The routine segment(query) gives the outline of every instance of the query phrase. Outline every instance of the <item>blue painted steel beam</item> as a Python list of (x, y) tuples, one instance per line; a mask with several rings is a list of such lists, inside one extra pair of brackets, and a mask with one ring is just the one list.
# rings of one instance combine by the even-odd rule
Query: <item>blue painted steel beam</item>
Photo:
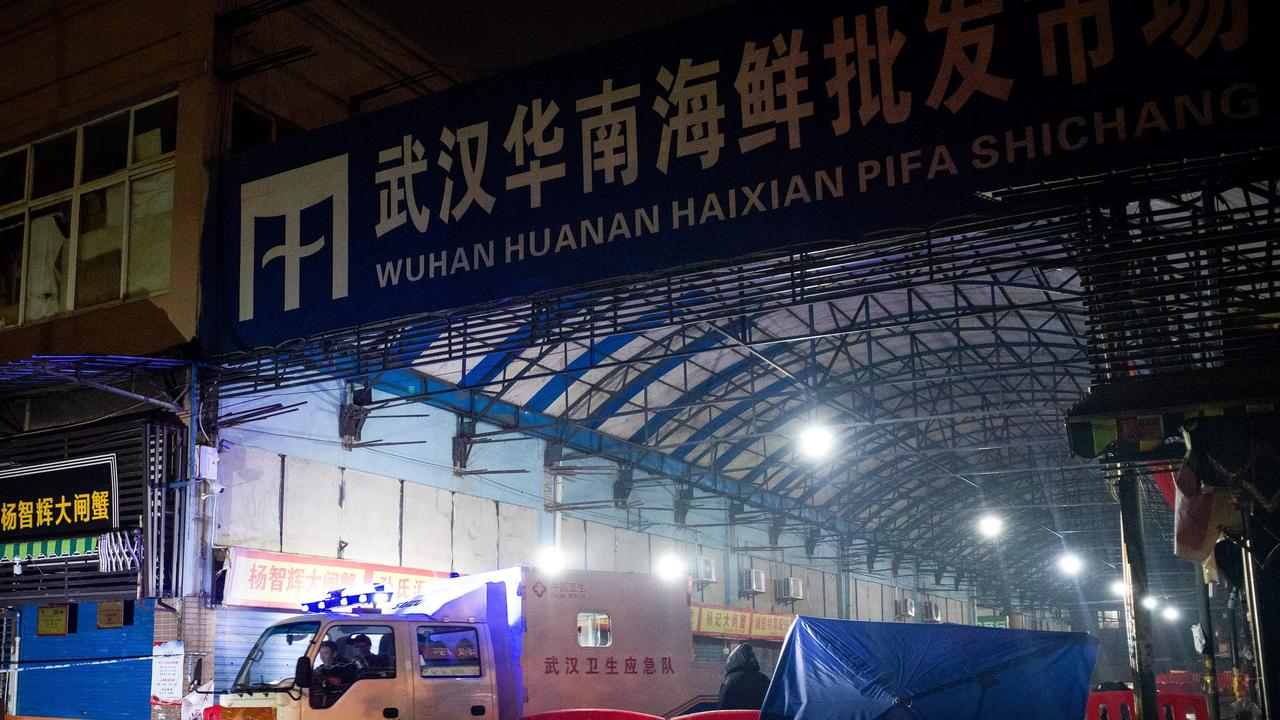
[(591, 347), (574, 358), (566, 365), (564, 373), (549, 379), (530, 399), (525, 406), (531, 409), (542, 411), (549, 407), (562, 395), (566, 394), (570, 387), (600, 362), (638, 337), (640, 333), (621, 333), (604, 338)]
[[(635, 396), (640, 393), (651, 383), (677, 367), (686, 360), (681, 357), (674, 357), (660, 360), (640, 373), (637, 377), (613, 393), (592, 415), (591, 422), (598, 427), (611, 413), (620, 409)], [(723, 340), (721, 336), (709, 333), (684, 345), (682, 349), (687, 351), (698, 352), (714, 348)]]
[[(755, 399), (748, 399), (737, 403), (706, 422), (684, 440), (689, 443), (696, 443), (709, 437), (723, 426), (733, 420), (740, 420), (751, 408), (755, 403)], [(778, 390), (783, 387), (795, 384), (791, 379), (780, 379), (763, 388), (762, 393), (767, 395)], [(698, 447), (692, 444), (676, 450), (675, 454), (684, 459)], [(806, 370), (797, 375), (802, 379), (811, 374)], [(704, 457), (710, 450), (699, 453), (699, 457)]]
[(403, 370), (381, 374), (376, 386), (380, 390), (402, 397), (422, 397), (423, 402), (462, 416), (479, 420), (547, 441), (558, 443), (572, 450), (613, 460), (641, 470), (650, 475), (684, 481), (698, 489), (768, 511), (782, 514), (797, 521), (822, 527), (841, 536), (853, 537), (855, 533), (848, 522), (833, 514), (727, 476), (581, 425), (562, 422), (551, 416), (457, 387), (412, 371)]
[[(752, 357), (745, 357), (729, 366), (710, 374), (687, 392), (677, 396), (671, 405), (680, 405), (694, 399), (708, 396), (733, 380), (760, 361)], [(631, 441), (640, 443), (658, 434), (666, 423), (676, 417), (682, 411), (678, 409), (657, 410), (641, 429), (632, 434)], [(720, 417), (726, 418), (718, 424), (723, 425), (729, 418), (746, 410), (755, 401), (745, 404), (739, 403), (721, 413)], [(786, 348), (780, 344), (759, 350), (758, 353), (771, 361)], [(768, 387), (773, 388), (783, 387), (786, 383), (773, 383)], [(680, 454), (686, 456), (689, 450), (683, 450)], [(709, 435), (709, 431), (702, 433), (702, 437)]]

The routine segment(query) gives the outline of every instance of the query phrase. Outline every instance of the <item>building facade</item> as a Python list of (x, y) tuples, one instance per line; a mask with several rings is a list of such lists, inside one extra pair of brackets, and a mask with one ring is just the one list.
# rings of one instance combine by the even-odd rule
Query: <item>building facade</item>
[[(725, 497), (680, 495), (668, 477), (634, 469), (401, 388), (371, 372), (356, 380), (320, 375), (310, 382), (231, 393), (202, 344), (203, 285), (218, 277), (232, 288), (234, 272), (202, 252), (202, 238), (220, 235), (218, 171), (225, 159), (258, 148), (287, 148), (292, 137), (447, 87), (453, 82), (425, 59), (430, 53), (379, 19), (336, 0), (297, 4), (112, 0), (95, 3), (12, 3), (0, 10), (0, 64), (32, 70), (0, 79), (0, 436), (0, 597), (6, 709), (21, 716), (101, 718), (176, 717), (175, 706), (151, 703), (155, 643), (181, 641), (180, 689), (228, 687), (252, 642), (266, 625), (335, 586), (375, 580), (410, 595), (452, 576), (537, 561), (544, 548), (556, 548), (569, 568), (649, 574), (674, 558), (689, 577), (696, 651), (702, 660), (722, 660), (732, 643), (750, 637), (771, 667), (779, 645), (778, 621), (797, 614), (879, 621), (934, 621), (1066, 630), (1057, 610), (983, 607), (959, 574), (898, 557), (890, 547), (864, 571), (852, 569), (831, 536), (812, 538), (796, 524), (775, 528)], [(420, 373), (460, 384), (466, 364), (453, 378), (445, 365)], [(756, 615), (774, 624), (756, 635), (750, 629)], [(547, 392), (567, 405), (569, 392)]]
[[(109, 2), (100, 4), (17, 4), (0, 11), (0, 56), (13, 69), (0, 95), (0, 178), (0, 365), (4, 365), (3, 432), (0, 449), (4, 522), (3, 602), (5, 609), (5, 707), (8, 712), (39, 716), (137, 717), (149, 713), (152, 642), (180, 634), (175, 605), (183, 595), (190, 510), (181, 486), (188, 475), (186, 399), (189, 395), (188, 348), (196, 336), (199, 240), (202, 231), (212, 94), (207, 66), (213, 35), (210, 8), (195, 4)], [(124, 394), (94, 388), (128, 385)]]

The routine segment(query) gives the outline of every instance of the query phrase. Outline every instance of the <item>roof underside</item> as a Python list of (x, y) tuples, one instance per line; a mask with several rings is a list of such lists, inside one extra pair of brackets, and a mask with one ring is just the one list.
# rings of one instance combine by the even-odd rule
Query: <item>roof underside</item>
[[(825, 250), (731, 264), (655, 279), (625, 281), (440, 316), (419, 317), (238, 359), (220, 392), (232, 394), (305, 382), (322, 374), (360, 377), (407, 366), (454, 386), (543, 414), (565, 425), (590, 429), (820, 510), (851, 532), (842, 539), (849, 564), (904, 556), (941, 578), (995, 593), (991, 580), (1005, 578), (1012, 592), (1041, 596), (1072, 590), (1052, 569), (1052, 558), (1068, 547), (1102, 567), (1119, 563), (1118, 512), (1102, 465), (1070, 457), (1063, 419), (1091, 384), (1264, 358), (1266, 317), (1277, 301), (1276, 187), (1269, 154), (1108, 178), (1105, 187), (1082, 180), (1059, 187), (1053, 206), (1021, 205), (1015, 192), (987, 219), (890, 238), (864, 238)], [(794, 436), (812, 422), (827, 425), (839, 436), (834, 455), (815, 463), (796, 456)], [(987, 509), (1006, 517), (1007, 534), (999, 545), (976, 539), (972, 523)], [(1148, 501), (1153, 548), (1169, 548), (1173, 521), (1159, 500)], [(1191, 577), (1190, 570), (1173, 564), (1166, 571)], [(827, 541), (831, 528), (811, 527)]]

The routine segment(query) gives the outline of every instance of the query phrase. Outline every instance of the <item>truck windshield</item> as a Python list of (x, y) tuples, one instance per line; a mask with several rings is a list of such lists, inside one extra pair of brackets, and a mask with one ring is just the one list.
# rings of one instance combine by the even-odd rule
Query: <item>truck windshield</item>
[(319, 621), (306, 621), (273, 626), (263, 632), (246, 659), (235, 681), (234, 690), (263, 690), (291, 686), (297, 659), (306, 653), (320, 626)]

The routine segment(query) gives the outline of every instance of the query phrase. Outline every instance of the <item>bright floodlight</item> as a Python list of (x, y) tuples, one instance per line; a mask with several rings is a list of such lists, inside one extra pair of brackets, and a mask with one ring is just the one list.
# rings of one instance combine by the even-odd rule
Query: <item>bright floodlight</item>
[(1079, 574), (1083, 568), (1084, 563), (1080, 557), (1072, 553), (1064, 553), (1058, 559), (1057, 565), (1060, 571), (1065, 575), (1072, 576)]
[(553, 575), (559, 573), (565, 568), (566, 560), (562, 552), (558, 548), (551, 546), (542, 548), (538, 556), (536, 562), (537, 567), (547, 573)]
[(833, 432), (828, 428), (818, 425), (811, 425), (800, 432), (797, 438), (797, 449), (800, 454), (810, 459), (817, 460), (823, 459), (831, 453), (835, 444), (835, 437)]
[(989, 538), (993, 538), (999, 535), (1003, 529), (1003, 520), (997, 516), (991, 515), (984, 515), (979, 519), (977, 527), (980, 533), (984, 536)]
[(1168, 621), (1177, 621), (1180, 617), (1180, 611), (1176, 608), (1169, 606), (1170, 607), (1165, 607), (1162, 613), (1163, 618)]
[(1156, 609), (1160, 603), (1157, 598), (1149, 595), (1142, 599), (1141, 604), (1145, 609), (1152, 610)]
[(1124, 597), (1127, 592), (1127, 584), (1122, 580), (1117, 580), (1111, 584), (1110, 588), (1113, 595), (1120, 597)]
[(659, 558), (655, 564), (655, 572), (663, 581), (676, 581), (687, 577), (688, 573), (686, 564), (683, 558), (671, 554), (667, 554)]

